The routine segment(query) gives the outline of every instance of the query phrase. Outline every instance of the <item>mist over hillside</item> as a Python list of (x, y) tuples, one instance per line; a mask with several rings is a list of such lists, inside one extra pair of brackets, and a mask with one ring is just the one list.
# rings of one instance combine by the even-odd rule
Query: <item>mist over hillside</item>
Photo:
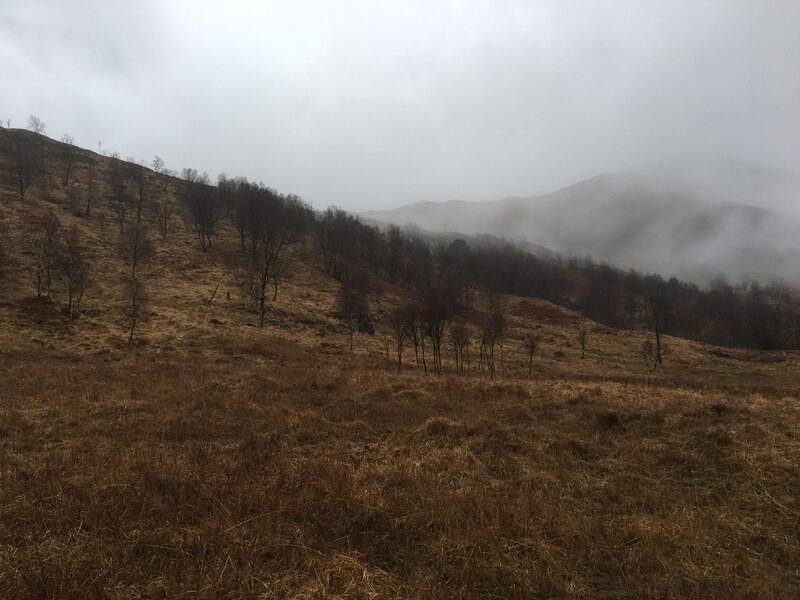
[(800, 280), (800, 222), (796, 199), (800, 197), (800, 179), (792, 174), (740, 161), (715, 157), (698, 160), (681, 159), (626, 172), (603, 174), (545, 195), (480, 202), (423, 202), (385, 211), (364, 212), (361, 216), (376, 221), (401, 225), (412, 224), (429, 231), (446, 231), (474, 234), (484, 233), (534, 243), (566, 255), (589, 256), (622, 268), (631, 268), (700, 281), (723, 275), (733, 280), (782, 278), (795, 282)]

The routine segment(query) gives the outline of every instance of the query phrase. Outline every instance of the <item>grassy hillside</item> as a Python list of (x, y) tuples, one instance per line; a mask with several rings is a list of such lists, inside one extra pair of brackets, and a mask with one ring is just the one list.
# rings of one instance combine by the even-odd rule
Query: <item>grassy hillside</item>
[[(496, 382), (477, 375), (457, 377), (447, 349), (443, 377), (421, 374), (407, 349), (403, 373), (397, 373), (382, 332), (356, 334), (353, 353), (333, 305), (339, 283), (323, 273), (317, 244), (309, 237), (292, 246), (292, 262), (262, 330), (253, 306), (243, 303), (227, 264), (238, 248), (236, 233), (225, 220), (209, 252), (201, 252), (189, 220), (176, 217), (165, 240), (154, 234), (155, 256), (140, 272), (152, 298), (132, 345), (127, 342), (123, 289), (128, 267), (117, 255), (118, 230), (104, 191), (89, 214), (70, 204), (69, 186), (36, 184), (21, 202), (4, 154), (0, 159), (0, 211), (9, 263), (0, 290), (0, 596), (12, 598), (252, 597), (333, 598), (429, 597), (566, 598), (789, 598), (800, 590), (800, 505), (798, 353), (725, 349), (669, 338), (669, 352), (649, 386), (639, 350), (645, 332), (609, 329), (543, 300), (505, 296), (509, 329)], [(49, 210), (84, 236), (92, 280), (75, 320), (67, 319), (64, 290), (56, 285), (50, 303), (37, 298), (29, 241), (31, 216)], [(83, 151), (73, 185), (83, 190), (89, 163), (106, 176), (112, 160)], [(382, 295), (373, 304), (376, 321), (409, 293), (384, 281)], [(522, 339), (532, 330), (541, 337), (530, 380)], [(581, 326), (590, 332), (586, 357), (581, 359), (576, 337)], [(155, 234), (154, 216), (147, 210), (143, 218)], [(478, 295), (473, 319), (486, 309)]]

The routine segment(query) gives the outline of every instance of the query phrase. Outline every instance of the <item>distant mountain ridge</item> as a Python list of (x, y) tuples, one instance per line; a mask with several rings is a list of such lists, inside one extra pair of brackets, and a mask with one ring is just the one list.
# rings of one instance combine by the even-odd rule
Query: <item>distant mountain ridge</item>
[[(481, 202), (454, 200), (443, 202), (421, 202), (392, 210), (363, 212), (360, 216), (375, 221), (400, 225), (413, 224), (430, 232), (457, 232), (467, 235), (484, 233), (512, 240), (523, 240), (566, 255), (587, 255), (625, 269), (632, 268), (702, 281), (723, 274), (736, 281), (743, 278), (800, 280), (800, 218), (791, 214), (800, 195), (800, 179), (788, 173), (725, 158), (694, 163), (669, 162), (654, 168), (599, 175), (548, 194)], [(775, 212), (781, 208), (790, 214)]]

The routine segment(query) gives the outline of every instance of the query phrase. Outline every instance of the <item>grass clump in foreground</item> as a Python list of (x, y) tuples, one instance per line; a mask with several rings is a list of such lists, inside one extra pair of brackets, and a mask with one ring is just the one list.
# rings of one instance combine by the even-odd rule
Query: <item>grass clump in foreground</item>
[(794, 597), (800, 587), (800, 480), (797, 396), (650, 387), (641, 384), (564, 381), (496, 382), (387, 373), (347, 362), (313, 369), (301, 358), (219, 360), (133, 355), (79, 360), (5, 356), (0, 371), (0, 597), (12, 598), (163, 597), (242, 597), (349, 598), (414, 597), (717, 598)]

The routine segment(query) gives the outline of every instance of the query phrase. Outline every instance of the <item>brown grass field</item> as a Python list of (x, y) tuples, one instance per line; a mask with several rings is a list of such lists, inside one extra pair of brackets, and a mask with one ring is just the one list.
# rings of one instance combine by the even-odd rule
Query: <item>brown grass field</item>
[(161, 357), (144, 352), (112, 357), (6, 356), (0, 377), (4, 398), (0, 421), (0, 596), (11, 598), (113, 597), (118, 598), (231, 597), (352, 598), (410, 597), (717, 598), (792, 598), (800, 586), (798, 406), (795, 394), (740, 393), (627, 383), (574, 381), (561, 378), (492, 382), (391, 373), (344, 357), (332, 366), (296, 348), (286, 354), (252, 358)]
[[(386, 368), (384, 336), (358, 334), (353, 354), (332, 307), (338, 283), (322, 274), (312, 240), (294, 249), (294, 264), (262, 331), (252, 308), (242, 305), (224, 261), (236, 244), (224, 227), (210, 253), (200, 253), (191, 229), (178, 220), (166, 242), (156, 238), (157, 258), (141, 270), (152, 300), (132, 346), (126, 343), (122, 290), (125, 267), (115, 256), (116, 232), (106, 205), (89, 218), (33, 194), (23, 205), (10, 184), (0, 188), (0, 214), (14, 258), (0, 294), (0, 598), (800, 598), (800, 355), (715, 348), (671, 338), (669, 354), (649, 385), (638, 351), (645, 333), (610, 329), (542, 300), (507, 297), (510, 329), (499, 379), (455, 377), (448, 352), (444, 378), (419, 373), (406, 355), (404, 372)], [(36, 300), (31, 261), (25, 249), (26, 218), (43, 208), (55, 210), (66, 226), (80, 226), (94, 270), (79, 319), (69, 323), (58, 290), (49, 304)], [(533, 329), (542, 337), (531, 380), (520, 340)], [(374, 307), (377, 318), (408, 292), (387, 285)], [(582, 361), (575, 337), (581, 325), (590, 329), (587, 357)]]

